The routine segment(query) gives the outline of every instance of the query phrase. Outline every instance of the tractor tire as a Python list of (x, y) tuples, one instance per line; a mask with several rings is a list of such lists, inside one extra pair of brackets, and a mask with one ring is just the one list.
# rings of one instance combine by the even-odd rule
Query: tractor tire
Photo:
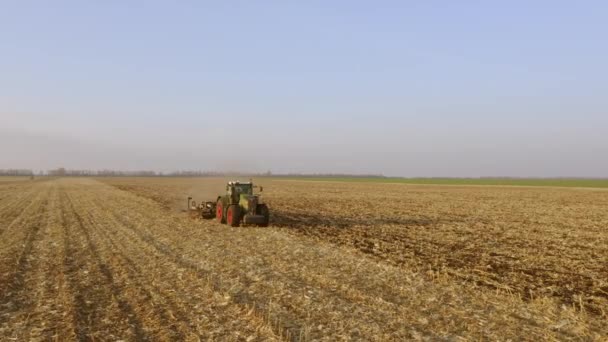
[(227, 223), (232, 227), (239, 227), (241, 217), (240, 216), (240, 207), (237, 205), (230, 205), (228, 208), (226, 218)]
[(267, 227), (269, 224), (269, 210), (266, 204), (259, 204), (257, 210), (257, 214), (259, 215), (263, 215), (264, 217), (264, 222), (259, 224), (260, 227)]
[(217, 222), (222, 224), (226, 223), (226, 219), (225, 217), (223, 205), (221, 201), (218, 201), (216, 207), (216, 216)]

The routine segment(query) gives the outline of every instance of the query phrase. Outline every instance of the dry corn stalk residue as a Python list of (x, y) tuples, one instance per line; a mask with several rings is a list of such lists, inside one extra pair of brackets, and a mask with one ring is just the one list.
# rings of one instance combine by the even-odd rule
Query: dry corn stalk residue
[(188, 196), (206, 197), (223, 188), (224, 179), (120, 178), (68, 178), (0, 182), (0, 340), (212, 340), (249, 341), (368, 340), (506, 339), (602, 340), (608, 333), (608, 191), (552, 188), (438, 186), (257, 180), (265, 188), (262, 197), (271, 210), (271, 226), (230, 228), (213, 220), (193, 220), (180, 212)]

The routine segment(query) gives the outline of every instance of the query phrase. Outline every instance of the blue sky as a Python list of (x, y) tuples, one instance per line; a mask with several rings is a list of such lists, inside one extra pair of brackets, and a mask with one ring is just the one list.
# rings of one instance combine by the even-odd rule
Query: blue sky
[(581, 176), (608, 177), (608, 20), (608, 3), (600, 1), (419, 1), (352, 1), (160, 2), (6, 1), (0, 5), (0, 166), (42, 169), (61, 166), (73, 168), (249, 170), (253, 171), (377, 173), (406, 176)]

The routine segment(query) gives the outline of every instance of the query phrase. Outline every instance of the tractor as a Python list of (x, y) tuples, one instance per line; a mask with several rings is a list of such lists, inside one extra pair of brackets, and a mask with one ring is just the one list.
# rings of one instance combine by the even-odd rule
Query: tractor
[[(259, 195), (253, 194), (253, 189), (256, 188), (251, 181), (247, 182), (229, 181), (226, 187), (226, 194), (222, 196), (218, 196), (215, 207), (217, 221), (221, 223), (225, 223), (233, 227), (237, 227), (242, 223), (248, 225), (250, 224), (265, 227), (269, 225), (269, 210), (266, 204), (262, 203)], [(259, 191), (262, 192), (263, 188), (259, 186)]]

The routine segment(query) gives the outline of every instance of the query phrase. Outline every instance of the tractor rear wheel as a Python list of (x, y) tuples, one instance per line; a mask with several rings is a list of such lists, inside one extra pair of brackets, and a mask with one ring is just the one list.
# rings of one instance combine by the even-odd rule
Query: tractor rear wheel
[(224, 212), (223, 205), (221, 201), (218, 201), (216, 207), (216, 218), (219, 224), (220, 223), (226, 223)]
[(227, 214), (227, 223), (232, 227), (238, 227), (240, 223), (240, 209), (238, 205), (231, 205), (228, 207)]
[(266, 204), (259, 204), (257, 209), (257, 213), (258, 215), (262, 215), (264, 217), (264, 221), (258, 225), (262, 227), (267, 227), (269, 224), (269, 210)]

